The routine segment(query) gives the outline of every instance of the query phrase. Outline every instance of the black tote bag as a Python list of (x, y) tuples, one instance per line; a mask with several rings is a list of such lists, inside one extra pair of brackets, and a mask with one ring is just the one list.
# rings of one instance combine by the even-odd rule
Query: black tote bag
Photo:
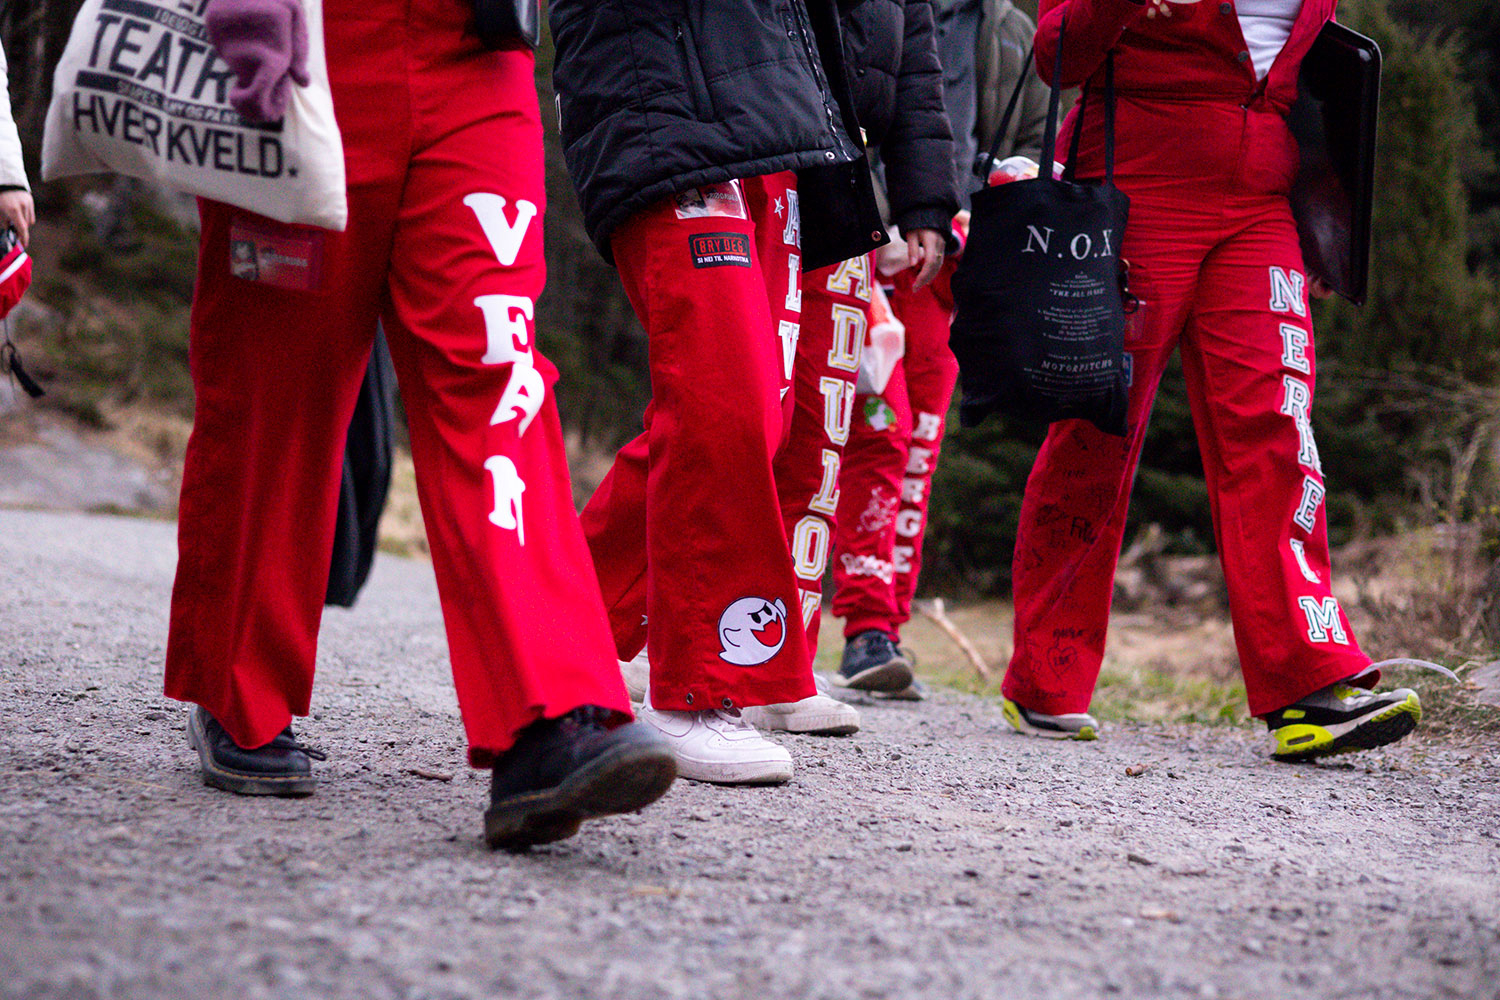
[[(960, 425), (972, 428), (993, 412), (1024, 421), (1088, 420), (1105, 433), (1125, 435), (1129, 374), (1123, 348), (1126, 298), (1120, 252), (1130, 199), (1114, 185), (1114, 102), (1112, 55), (1105, 66), (1106, 174), (1102, 183), (1075, 183), (1072, 173), (1088, 92), (1080, 109), (1068, 166), (1061, 180), (1052, 178), (1061, 88), (1052, 86), (1039, 177), (988, 187), (973, 194), (969, 238), (952, 280), (955, 309), (949, 341), (960, 365)], [(998, 146), (994, 145), (975, 170), (985, 177)], [(1014, 94), (996, 136), (1003, 135), (1016, 103)], [(1061, 34), (1054, 82), (1061, 75)]]

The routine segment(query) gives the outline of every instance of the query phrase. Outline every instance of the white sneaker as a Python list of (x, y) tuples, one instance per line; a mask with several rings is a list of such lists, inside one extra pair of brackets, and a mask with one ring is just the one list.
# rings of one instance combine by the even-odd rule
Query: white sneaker
[(792, 703), (781, 703), (745, 708), (742, 712), (744, 720), (752, 725), (763, 729), (820, 735), (847, 735), (857, 732), (860, 727), (860, 716), (854, 707), (822, 694), (818, 694)]
[(642, 649), (636, 656), (628, 661), (618, 661), (631, 702), (640, 703), (645, 700), (649, 684), (650, 670), (646, 649)]
[(791, 779), (794, 765), (788, 751), (763, 737), (737, 710), (713, 710), (701, 712), (667, 711), (654, 709), (647, 698), (637, 713), (638, 719), (654, 728), (666, 738), (676, 756), (679, 777), (718, 784), (779, 784)]

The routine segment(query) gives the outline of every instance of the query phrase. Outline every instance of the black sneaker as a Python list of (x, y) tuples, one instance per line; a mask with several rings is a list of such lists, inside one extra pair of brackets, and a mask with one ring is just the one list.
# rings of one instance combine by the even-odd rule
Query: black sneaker
[(269, 743), (261, 747), (248, 749), (239, 746), (207, 710), (195, 705), (190, 714), (188, 726), (189, 741), (199, 755), (203, 780), (205, 784), (239, 794), (297, 797), (312, 795), (318, 782), (311, 772), (310, 759), (325, 760), (326, 754), (296, 742), (290, 725)]
[(1421, 717), (1420, 700), (1413, 690), (1402, 688), (1378, 693), (1340, 682), (1324, 688), (1282, 709), (1263, 716), (1276, 741), (1273, 759), (1287, 761), (1302, 761), (1377, 747), (1396, 741), (1414, 730)]
[(638, 810), (664, 795), (676, 776), (675, 758), (669, 745), (648, 726), (634, 722), (609, 729), (610, 710), (586, 705), (557, 719), (537, 721), (523, 730), (515, 744), (494, 763), (490, 805), (485, 814), (485, 837), (489, 847), (521, 852), (530, 846), (564, 839), (576, 833), (584, 820)]
[(902, 645), (897, 641), (896, 650), (899, 655), (906, 660), (913, 670), (913, 678), (910, 684), (900, 690), (884, 692), (873, 692), (873, 696), (878, 700), (899, 701), (925, 701), (931, 696), (926, 684), (915, 677), (915, 670), (918, 665), (918, 660), (914, 651)]
[(841, 661), (837, 682), (842, 686), (864, 691), (891, 692), (904, 690), (912, 684), (913, 675), (910, 663), (900, 653), (891, 635), (876, 629), (860, 632), (848, 640)]

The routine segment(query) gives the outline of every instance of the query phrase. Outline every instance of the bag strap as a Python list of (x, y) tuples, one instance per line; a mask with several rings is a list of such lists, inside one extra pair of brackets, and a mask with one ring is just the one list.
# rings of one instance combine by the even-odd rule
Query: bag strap
[(1060, 20), (1059, 33), (1052, 85), (1050, 89), (1048, 111), (1039, 166), (1039, 177), (1047, 179), (1052, 178), (1052, 165), (1055, 161), (1057, 128), (1060, 105), (1061, 89), (1059, 83), (1062, 73), (1063, 44), (1066, 28), (1066, 15)]
[[(1106, 166), (1105, 183), (1113, 184), (1115, 141), (1115, 113), (1116, 105), (1113, 81), (1113, 51), (1106, 56), (1105, 91), (1105, 150)], [(1082, 131), (1082, 125), (1087, 108), (1089, 89), (1085, 86), (1079, 105), (1067, 161), (1064, 168), (1064, 179), (1070, 182), (1074, 181), (1074, 174)]]
[[(1039, 177), (1050, 178), (1056, 151), (1056, 137), (1060, 107), (1063, 45), (1066, 28), (1066, 15), (1060, 19), (1057, 54), (1055, 58), (1053, 81), (1049, 91), (1049, 103), (1039, 170)], [(1113, 51), (1106, 55), (1105, 89), (1106, 159), (1106, 183), (1113, 184), (1115, 143), (1115, 100), (1113, 62)], [(1022, 78), (1016, 85), (985, 157), (974, 164), (973, 172), (982, 181), (987, 182), (989, 172), (1024, 89), (1024, 68)], [(1089, 90), (1085, 85), (1079, 107), (1067, 161), (1063, 178), (1072, 182)], [(1030, 66), (1035, 53), (1035, 40), (1022, 63), (1023, 68)]]
[(1026, 88), (1026, 74), (1034, 58), (1035, 44), (1034, 39), (1032, 45), (1028, 50), (1022, 62), (1022, 72), (1014, 87), (1010, 98), (994, 135), (993, 140), (985, 157), (976, 161), (973, 166), (973, 172), (981, 181), (988, 182), (988, 176), (1023, 92)]

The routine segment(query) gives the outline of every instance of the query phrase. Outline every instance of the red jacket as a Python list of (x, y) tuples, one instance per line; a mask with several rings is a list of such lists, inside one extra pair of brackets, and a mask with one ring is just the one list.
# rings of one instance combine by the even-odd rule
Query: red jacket
[[(1299, 64), (1324, 23), (1333, 17), (1336, 0), (1305, 0), (1286, 44), (1263, 81), (1258, 81), (1243, 39), (1235, 6), (1228, 0), (1201, 0), (1197, 3), (1167, 3), (1157, 0), (1041, 0), (1035, 58), (1042, 77), (1050, 82), (1054, 70), (1059, 34), (1066, 16), (1061, 84), (1072, 87), (1088, 81), (1091, 99), (1080, 156), (1079, 173), (1094, 177), (1099, 172), (1105, 54), (1114, 50), (1115, 84), (1119, 105), (1117, 171), (1127, 176), (1173, 172), (1175, 160), (1191, 171), (1193, 158), (1252, 155), (1272, 173), (1264, 181), (1273, 191), (1289, 183), (1296, 164), (1296, 147), (1282, 120), (1296, 98)], [(1224, 135), (1230, 123), (1243, 122), (1249, 111), (1255, 140), (1252, 150), (1216, 149), (1214, 135)], [(1063, 160), (1071, 127), (1059, 138), (1058, 158)]]
[[(1127, 0), (1041, 0), (1036, 59), (1043, 78), (1051, 82), (1062, 19), (1067, 18), (1062, 85), (1075, 87), (1090, 77), (1102, 89), (1104, 53), (1114, 47), (1117, 93), (1169, 99), (1228, 99), (1243, 104), (1268, 104), (1284, 115), (1297, 97), (1297, 68), (1324, 23), (1333, 17), (1336, 0), (1305, 0), (1286, 45), (1264, 81), (1258, 81), (1244, 44), (1236, 11), (1230, 0), (1202, 0), (1193, 4)], [(1145, 16), (1155, 6), (1156, 16)]]

